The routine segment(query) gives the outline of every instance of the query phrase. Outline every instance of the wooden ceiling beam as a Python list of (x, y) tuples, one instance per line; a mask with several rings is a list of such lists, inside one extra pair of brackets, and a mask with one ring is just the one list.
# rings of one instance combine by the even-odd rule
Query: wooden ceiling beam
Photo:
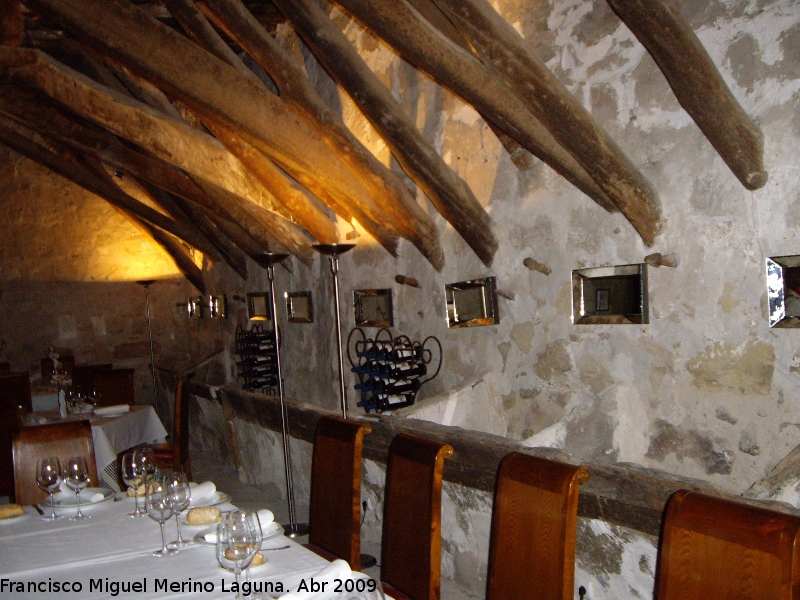
[(665, 76), (682, 107), (686, 110), (735, 175), (748, 190), (757, 190), (766, 184), (768, 175), (763, 162), (764, 143), (762, 131), (747, 114), (733, 95), (697, 36), (670, 0), (607, 0), (612, 9), (632, 31), (654, 59)]
[(358, 0), (334, 0), (393, 48), (402, 58), (423, 71), (471, 105), (488, 121), (492, 122), (606, 210), (616, 211), (616, 207), (575, 158), (559, 143), (508, 85), (470, 52), (457, 45), (437, 30), (415, 10), (401, 0), (372, 0), (365, 2)]
[(570, 152), (629, 221), (647, 245), (652, 245), (662, 226), (660, 201), (656, 192), (650, 183), (637, 169), (608, 134), (599, 126), (588, 112), (533, 52), (519, 33), (485, 0), (434, 0), (437, 4), (456, 25), (484, 60), (500, 74), (562, 146)]
[[(230, 66), (122, 0), (25, 0), (27, 5), (55, 19), (75, 36), (104, 51), (156, 85), (170, 96), (225, 125), (266, 154), (311, 191), (317, 193), (305, 180), (315, 180), (346, 206), (356, 201), (366, 213), (382, 225), (400, 233), (415, 245), (437, 269), (443, 268), (444, 258), (438, 238), (438, 233), (430, 218), (416, 218), (409, 212), (416, 204), (409, 191), (390, 183), (389, 178), (376, 173), (358, 173), (373, 178), (373, 187), (369, 188), (314, 132), (291, 112), (278, 98), (252, 83)], [(411, 198), (411, 205), (403, 204), (403, 198)], [(380, 198), (381, 208), (375, 202)]]
[(0, 0), (0, 45), (11, 46), (19, 46), (22, 42), (24, 38), (24, 24), (19, 0)]
[(160, 157), (202, 178), (209, 180), (239, 198), (243, 209), (255, 217), (294, 254), (309, 262), (313, 260), (313, 253), (306, 235), (297, 225), (257, 203), (261, 196), (271, 196), (216, 139), (135, 100), (113, 91), (70, 69), (36, 50), (0, 48), (0, 74), (18, 83), (38, 89), (79, 116), (95, 123)]
[[(486, 265), (491, 265), (498, 244), (491, 228), (491, 219), (468, 187), (448, 166), (405, 114), (384, 85), (371, 71), (353, 46), (316, 3), (303, 0), (277, 0), (277, 4), (320, 62), (345, 90), (382, 137), (404, 170), (426, 193), (442, 216), (448, 220)], [(271, 75), (285, 98), (335, 148), (361, 145), (336, 114), (328, 108), (315, 92), (302, 71), (247, 11), (239, 0), (206, 0), (205, 4), (215, 15), (229, 34)]]

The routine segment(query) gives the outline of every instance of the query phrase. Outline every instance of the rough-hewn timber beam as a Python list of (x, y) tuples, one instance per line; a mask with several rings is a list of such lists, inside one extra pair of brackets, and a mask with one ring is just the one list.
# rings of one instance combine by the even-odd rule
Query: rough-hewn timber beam
[(399, 202), (404, 188), (392, 185), (377, 173), (358, 175), (378, 177), (383, 193), (373, 196), (380, 199), (384, 210), (378, 209), (370, 190), (354, 172), (334, 154), (322, 140), (276, 97), (250, 81), (233, 68), (130, 4), (119, 0), (26, 0), (26, 4), (54, 19), (86, 43), (101, 49), (156, 85), (170, 96), (182, 101), (193, 109), (218, 120), (269, 156), (315, 194), (303, 179), (315, 179), (344, 205), (357, 204), (378, 222), (397, 231), (414, 243), (437, 269), (443, 268), (444, 257), (438, 241), (438, 233), (430, 220), (414, 218), (408, 211), (416, 204), (406, 206)]
[(366, 3), (359, 0), (334, 0), (395, 49), (404, 59), (429, 75), (473, 106), (488, 120), (504, 131), (529, 151), (547, 164), (606, 210), (616, 211), (616, 207), (573, 156), (562, 147), (507, 84), (470, 52), (445, 37), (415, 10), (404, 2), (396, 0), (372, 0)]
[[(219, 125), (211, 119), (200, 116), (200, 120), (207, 128), (249, 171), (275, 198), (279, 200), (290, 216), (294, 218), (321, 243), (334, 243), (338, 239), (334, 222), (300, 190), (290, 184), (287, 177), (264, 155), (223, 126)], [(124, 67), (109, 60), (113, 70), (137, 99), (180, 120), (184, 119), (162, 91), (146, 80), (137, 76)]]
[[(288, 198), (292, 198), (300, 193), (304, 197), (304, 193), (293, 186), (280, 170), (276, 168), (266, 157), (236, 134), (217, 123), (206, 119), (204, 123), (216, 137), (226, 145), (259, 179), (263, 184), (277, 195)], [(170, 6), (176, 8), (175, 16), (189, 36), (208, 51), (226, 62), (249, 78), (253, 77), (252, 73), (237, 56), (226, 50), (228, 46), (221, 38), (191, 0), (170, 0)], [(362, 212), (356, 213), (359, 221), (366, 230), (393, 255), (396, 255), (396, 240), (386, 235), (383, 228), (376, 226), (373, 220)], [(351, 134), (351, 143), (345, 142), (346, 153), (338, 152), (346, 164), (353, 154), (361, 151), (372, 160), (368, 165), (356, 165), (355, 173), (364, 167), (373, 170), (385, 170)], [(305, 113), (300, 113), (300, 117), (306, 121), (334, 151), (340, 150), (339, 146), (330, 142), (330, 134), (323, 123)], [(349, 221), (351, 211), (346, 208), (344, 213), (340, 210), (341, 204), (333, 197), (328, 195), (327, 202), (335, 212)], [(302, 81), (307, 79), (304, 73), (299, 73)], [(281, 93), (282, 100), (287, 101), (287, 94)], [(249, 15), (247, 9), (242, 7), (243, 11)]]
[[(369, 68), (352, 45), (316, 3), (303, 0), (275, 0), (277, 4), (326, 69), (347, 92), (383, 138), (402, 167), (426, 193), (438, 210), (455, 228), (485, 264), (490, 265), (497, 249), (497, 241), (491, 231), (491, 219), (467, 186), (446, 164), (403, 112), (388, 90)], [(334, 148), (361, 145), (336, 114), (331, 112), (315, 92), (302, 71), (257, 22), (239, 0), (208, 0), (204, 3), (214, 14), (227, 31), (272, 77), (282, 94)]]
[(45, 146), (35, 141), (36, 133), (23, 127), (5, 115), (0, 115), (0, 135), (6, 145), (93, 193), (102, 197), (113, 204), (136, 215), (147, 222), (174, 235), (194, 247), (200, 249), (207, 245), (207, 241), (198, 238), (197, 234), (190, 228), (171, 219), (125, 194), (115, 186), (104, 181), (76, 161), (57, 154)]
[(24, 27), (19, 0), (0, 0), (0, 45), (13, 46), (17, 46), (22, 43), (24, 35)]
[(748, 190), (755, 190), (764, 186), (769, 178), (763, 163), (763, 134), (734, 97), (697, 36), (670, 0), (607, 0), (614, 12), (621, 18), (652, 56), (667, 79), (679, 102), (694, 120), (735, 175)]
[(0, 48), (0, 74), (19, 83), (36, 88), (79, 115), (146, 149), (156, 155), (242, 198), (243, 207), (247, 212), (258, 216), (259, 220), (293, 253), (307, 261), (313, 260), (313, 255), (306, 237), (296, 225), (257, 203), (262, 198), (271, 196), (216, 139), (131, 98), (109, 89), (66, 67), (37, 50)]
[(493, 67), (528, 105), (535, 115), (550, 131), (559, 143), (573, 155), (633, 226), (646, 244), (652, 245), (661, 228), (661, 207), (657, 194), (649, 182), (636, 168), (611, 138), (595, 121), (579, 102), (532, 51), (526, 42), (511, 24), (504, 20), (486, 0), (434, 0), (457, 26), (485, 61), (490, 62)]

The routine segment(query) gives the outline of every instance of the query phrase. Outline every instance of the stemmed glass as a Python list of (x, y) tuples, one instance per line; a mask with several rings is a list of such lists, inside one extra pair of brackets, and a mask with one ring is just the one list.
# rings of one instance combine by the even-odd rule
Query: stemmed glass
[(177, 540), (170, 542), (169, 547), (180, 548), (188, 546), (191, 542), (182, 538), (181, 529), (181, 512), (189, 506), (191, 498), (191, 491), (186, 474), (182, 472), (174, 472), (163, 479), (168, 487), (168, 496), (176, 519), (177, 531)]
[(80, 491), (89, 485), (89, 474), (86, 459), (81, 456), (76, 457), (72, 457), (68, 459), (64, 469), (64, 481), (69, 488), (75, 492), (76, 497), (77, 513), (74, 517), (70, 517), (70, 520), (80, 520), (90, 518), (90, 516), (84, 516), (81, 511), (80, 498)]
[(60, 485), (62, 481), (62, 475), (60, 463), (57, 457), (51, 457), (49, 458), (41, 459), (37, 461), (37, 484), (41, 489), (49, 494), (49, 498), (51, 511), (51, 515), (42, 517), (43, 520), (55, 520), (62, 517), (55, 514), (54, 505), (53, 493)]
[(178, 551), (168, 547), (166, 542), (165, 533), (165, 522), (173, 515), (173, 510), (169, 495), (168, 485), (163, 481), (146, 483), (146, 495), (145, 504), (148, 516), (160, 524), (162, 543), (162, 548), (153, 552), (153, 556), (164, 557), (174, 554)]
[(138, 500), (139, 488), (143, 481), (143, 477), (142, 470), (136, 462), (135, 451), (122, 456), (122, 477), (125, 484), (134, 490), (135, 504), (135, 508), (134, 512), (128, 514), (129, 517), (139, 517), (144, 515), (145, 511), (140, 508)]
[(219, 564), (226, 570), (234, 572), (237, 586), (236, 600), (240, 600), (241, 578), (241, 573), (243, 569), (248, 567), (260, 546), (261, 538), (254, 533), (253, 521), (240, 511), (232, 511), (219, 524), (217, 529), (216, 553)]

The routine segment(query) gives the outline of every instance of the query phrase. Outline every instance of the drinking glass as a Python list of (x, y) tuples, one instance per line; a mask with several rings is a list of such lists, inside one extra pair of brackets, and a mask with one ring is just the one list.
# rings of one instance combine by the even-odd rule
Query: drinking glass
[(177, 540), (170, 542), (169, 547), (180, 548), (190, 545), (190, 540), (182, 539), (181, 526), (181, 513), (189, 506), (191, 498), (191, 491), (186, 474), (182, 472), (174, 472), (164, 478), (168, 488), (168, 496), (171, 503), (176, 520), (177, 532)]
[(135, 452), (131, 452), (122, 456), (122, 477), (125, 484), (129, 487), (134, 489), (135, 505), (135, 511), (126, 515), (129, 517), (142, 517), (146, 512), (140, 507), (138, 502), (139, 488), (143, 481), (143, 473), (136, 461)]
[(77, 513), (74, 517), (70, 517), (70, 520), (80, 520), (90, 518), (89, 516), (84, 516), (81, 511), (80, 498), (80, 491), (89, 485), (89, 474), (86, 459), (81, 456), (69, 458), (65, 464), (64, 473), (64, 481), (69, 488), (75, 492), (76, 497)]
[(141, 470), (143, 478), (143, 482), (146, 484), (154, 479), (157, 469), (155, 455), (151, 446), (142, 446), (134, 451), (134, 459)]
[(61, 515), (55, 515), (53, 493), (60, 485), (62, 481), (62, 475), (60, 463), (58, 457), (51, 457), (49, 458), (41, 459), (37, 461), (37, 484), (41, 489), (49, 494), (51, 512), (50, 516), (43, 516), (42, 520), (55, 520), (61, 518)]
[(253, 529), (253, 521), (240, 511), (234, 511), (227, 514), (217, 527), (217, 539), (216, 548), (218, 563), (224, 568), (234, 573), (237, 586), (236, 600), (240, 600), (241, 580), (241, 573), (244, 568), (248, 567), (260, 546), (260, 536), (257, 537)]
[(145, 504), (148, 516), (160, 524), (162, 543), (162, 548), (153, 552), (153, 556), (164, 557), (174, 554), (178, 551), (168, 547), (166, 542), (165, 533), (165, 522), (172, 516), (173, 511), (169, 496), (168, 486), (162, 481), (154, 481), (146, 483), (146, 495)]

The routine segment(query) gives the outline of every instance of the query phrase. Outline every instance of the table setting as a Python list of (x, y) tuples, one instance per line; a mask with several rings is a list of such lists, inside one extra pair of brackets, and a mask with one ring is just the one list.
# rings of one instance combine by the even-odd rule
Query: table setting
[(382, 600), (379, 583), (362, 574), (351, 573), (345, 561), (330, 562), (284, 536), (271, 511), (265, 508), (249, 513), (239, 510), (227, 493), (216, 489), (214, 482), (189, 483), (183, 473), (155, 467), (151, 449), (144, 447), (123, 457), (130, 467), (125, 480), (131, 494), (89, 487), (82, 473), (82, 462), (69, 457), (60, 464), (58, 459), (44, 457), (37, 465), (37, 484), (49, 496), (37, 506), (18, 507), (19, 514), (5, 518), (0, 510), (0, 596), (16, 598), (66, 597), (105, 598), (112, 596), (134, 598), (182, 598), (186, 597), (303, 600)]

